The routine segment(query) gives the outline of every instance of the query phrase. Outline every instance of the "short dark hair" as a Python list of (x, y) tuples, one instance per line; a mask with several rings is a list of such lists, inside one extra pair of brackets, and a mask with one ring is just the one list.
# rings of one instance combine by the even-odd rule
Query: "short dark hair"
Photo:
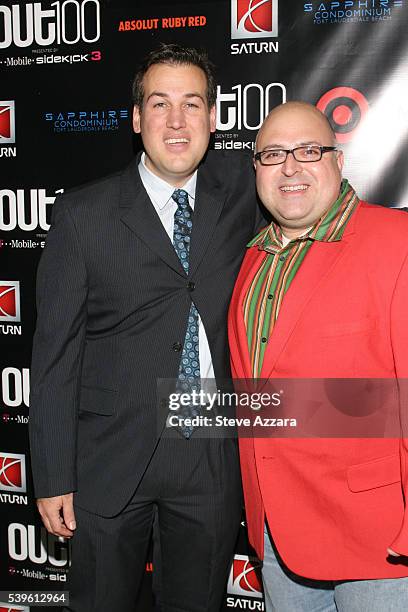
[(133, 103), (140, 108), (142, 107), (144, 95), (143, 78), (150, 67), (156, 64), (183, 65), (191, 65), (196, 66), (202, 70), (206, 76), (207, 86), (207, 101), (209, 109), (216, 104), (216, 83), (214, 73), (214, 66), (205, 51), (181, 46), (176, 44), (170, 44), (162, 43), (159, 47), (148, 54), (137, 71), (132, 84), (132, 95)]

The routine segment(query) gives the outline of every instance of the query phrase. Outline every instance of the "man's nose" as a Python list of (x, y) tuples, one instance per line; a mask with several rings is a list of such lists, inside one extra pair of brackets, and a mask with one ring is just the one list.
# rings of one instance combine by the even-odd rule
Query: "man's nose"
[(291, 176), (298, 172), (302, 170), (301, 163), (296, 160), (292, 152), (288, 152), (285, 162), (281, 166), (281, 172), (287, 176)]
[(170, 127), (174, 129), (179, 129), (185, 127), (186, 124), (183, 109), (176, 107), (172, 107), (168, 112), (166, 122), (167, 127)]

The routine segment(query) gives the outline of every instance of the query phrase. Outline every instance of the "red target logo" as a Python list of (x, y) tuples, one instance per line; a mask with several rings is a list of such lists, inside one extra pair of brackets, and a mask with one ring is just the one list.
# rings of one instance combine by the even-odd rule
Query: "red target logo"
[(336, 135), (337, 140), (340, 144), (348, 142), (353, 138), (354, 134), (360, 123), (369, 109), (368, 102), (362, 93), (355, 89), (350, 87), (337, 87), (330, 90), (323, 95), (316, 104), (317, 108), (326, 115)]

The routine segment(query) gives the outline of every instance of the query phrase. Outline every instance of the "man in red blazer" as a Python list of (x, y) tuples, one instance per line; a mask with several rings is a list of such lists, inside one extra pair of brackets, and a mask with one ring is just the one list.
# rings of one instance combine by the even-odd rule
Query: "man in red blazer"
[[(386, 379), (396, 382), (408, 376), (408, 215), (361, 201), (348, 182), (342, 179), (343, 153), (336, 148), (334, 134), (325, 116), (312, 106), (301, 102), (289, 102), (272, 110), (258, 134), (254, 159), (259, 197), (273, 216), (273, 222), (249, 243), (230, 305), (229, 330), (233, 374), (235, 378), (284, 379)], [(398, 431), (383, 437), (319, 437), (319, 433), (290, 439), (254, 436), (239, 439), (249, 538), (263, 564), (266, 610), (281, 612), (313, 611), (346, 612), (406, 610), (408, 605), (408, 519), (405, 510), (408, 479), (408, 442)], [(396, 411), (403, 424), (406, 419), (406, 404), (401, 393)]]

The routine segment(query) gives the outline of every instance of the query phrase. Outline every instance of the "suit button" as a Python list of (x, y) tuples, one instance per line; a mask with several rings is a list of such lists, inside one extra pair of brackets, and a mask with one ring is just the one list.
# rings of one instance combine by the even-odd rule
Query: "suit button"
[(178, 342), (176, 342), (172, 345), (172, 349), (176, 352), (180, 352), (182, 349), (182, 344)]
[(194, 291), (195, 287), (195, 283), (191, 281), (189, 281), (187, 285), (188, 290), (190, 291)]

